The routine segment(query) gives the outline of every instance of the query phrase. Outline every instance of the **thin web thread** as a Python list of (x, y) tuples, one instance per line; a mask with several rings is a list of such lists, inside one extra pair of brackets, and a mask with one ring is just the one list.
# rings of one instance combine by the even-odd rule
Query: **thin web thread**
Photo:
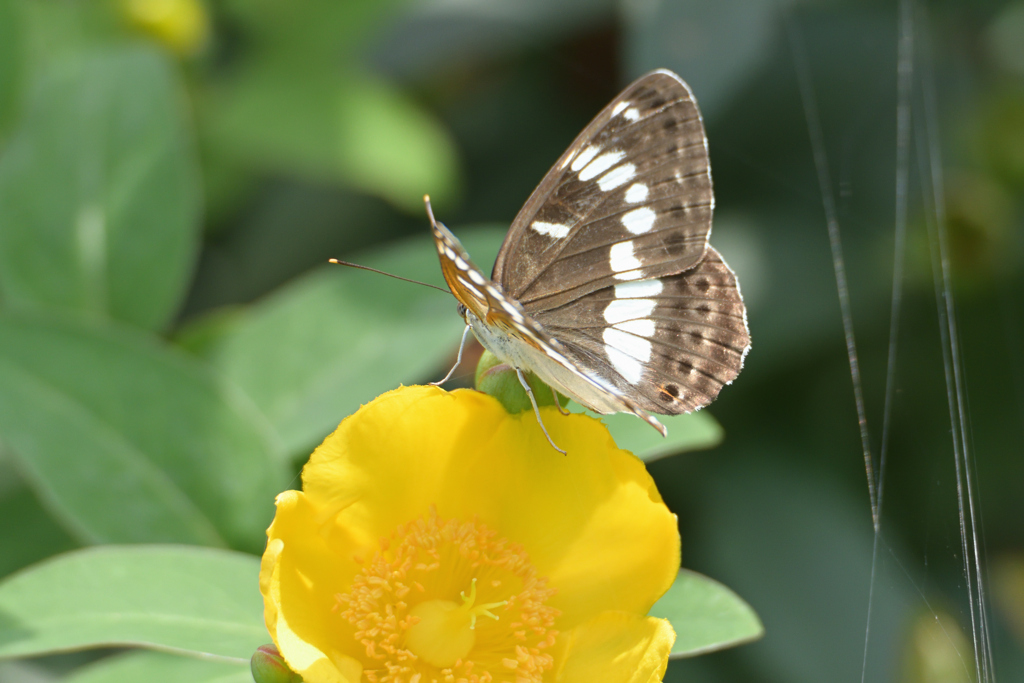
[(858, 420), (873, 523), (878, 528), (878, 512), (874, 468), (868, 426), (865, 412), (859, 363), (853, 327), (853, 322), (836, 206), (808, 60), (805, 53), (801, 37), (792, 14), (788, 14), (785, 21), (811, 143), (814, 160), (824, 208), (837, 287)]
[(976, 674), (979, 681), (994, 681), (994, 671), (983, 581), (971, 458), (967, 448), (968, 428), (964, 385), (951, 280), (940, 143), (938, 132), (937, 100), (934, 88), (934, 78), (926, 59), (922, 86), (924, 124), (922, 133), (917, 136), (918, 155), (932, 210), (925, 212), (929, 238), (934, 285), (939, 318), (947, 396), (952, 432), (957, 489), (957, 497), (965, 577), (967, 586)]
[[(932, 211), (925, 211), (932, 260), (954, 451), (960, 530), (969, 603), (976, 675), (979, 681), (995, 681), (985, 595), (982, 582), (981, 555), (971, 462), (967, 446), (969, 429), (964, 384), (950, 274), (940, 147), (937, 129), (937, 111), (932, 74), (927, 68), (922, 78), (924, 127), (916, 130), (911, 126), (914, 62), (914, 6), (911, 0), (901, 0), (898, 67), (896, 216), (893, 285), (882, 441), (877, 477), (874, 471), (841, 242), (837, 214), (809, 65), (798, 30), (791, 15), (786, 17), (786, 26), (795, 65), (827, 222), (854, 393), (875, 533), (862, 680), (865, 678), (875, 576), (880, 538), (880, 518), (892, 404), (905, 255), (910, 137), (914, 132), (919, 166), (926, 187), (925, 198)], [(931, 52), (924, 50), (926, 67)]]
[(907, 580), (908, 584), (912, 586), (923, 603), (930, 613), (936, 616), (936, 622), (947, 641), (957, 655), (962, 665), (965, 672), (970, 676), (970, 669), (968, 668), (967, 661), (961, 653), (953, 636), (946, 628), (942, 620), (937, 618), (938, 614), (925, 593), (918, 585), (911, 574), (906, 568), (891, 548), (887, 548), (890, 558), (903, 574)]
[(884, 476), (887, 460), (896, 370), (896, 365), (905, 263), (905, 249), (908, 214), (908, 196), (914, 67), (914, 36), (913, 3), (909, 0), (900, 0), (899, 36), (897, 62), (897, 113), (894, 249), (890, 325), (883, 419), (877, 485), (877, 514), (881, 516), (884, 493)]
[[(936, 244), (940, 238), (937, 226), (940, 220), (933, 214), (938, 212), (933, 188), (932, 193), (933, 213), (926, 213), (926, 222), (928, 230), (934, 283), (940, 325), (940, 334), (947, 391), (947, 399), (952, 427), (952, 435), (959, 521), (965, 581), (967, 589), (976, 672), (980, 673), (978, 620), (976, 616), (975, 585), (971, 548), (968, 538), (969, 532), (973, 525), (968, 524), (964, 500), (965, 481), (961, 458), (962, 451), (960, 434), (957, 426), (958, 400), (956, 395), (948, 316), (944, 303), (947, 296), (941, 274), (941, 253)], [(918, 135), (917, 147), (921, 158), (922, 174), (934, 186), (935, 180), (927, 174), (931, 163), (927, 149), (929, 142), (926, 135)]]
[(890, 325), (883, 417), (877, 484), (877, 500), (862, 664), (861, 683), (865, 682), (866, 678), (881, 532), (881, 521), (894, 389), (902, 296), (908, 204), (908, 195), (914, 66), (914, 34), (913, 5), (911, 0), (899, 0), (899, 33), (897, 53), (896, 165), (893, 276), (891, 302)]

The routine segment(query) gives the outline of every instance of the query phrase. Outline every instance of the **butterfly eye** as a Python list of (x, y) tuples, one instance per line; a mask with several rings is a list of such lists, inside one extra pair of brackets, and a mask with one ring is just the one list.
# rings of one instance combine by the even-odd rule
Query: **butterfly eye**
[(457, 312), (460, 317), (464, 318), (466, 317), (467, 307), (463, 303), (459, 302), (457, 305)]

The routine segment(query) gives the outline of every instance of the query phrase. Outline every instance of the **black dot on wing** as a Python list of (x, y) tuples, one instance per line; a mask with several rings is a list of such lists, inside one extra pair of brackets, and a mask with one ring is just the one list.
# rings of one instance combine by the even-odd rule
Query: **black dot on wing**
[(700, 292), (704, 293), (708, 291), (711, 286), (709, 282), (705, 277), (696, 282), (696, 287)]
[(672, 384), (668, 384), (661, 387), (661, 392), (669, 397), (674, 400), (678, 398), (680, 393), (679, 386)]
[(696, 310), (699, 312), (704, 313), (709, 313), (711, 310), (711, 308), (707, 303), (697, 306)]
[(671, 235), (666, 237), (663, 244), (663, 248), (669, 256), (678, 257), (690, 250), (689, 241), (686, 235)]
[(692, 372), (694, 368), (693, 364), (686, 360), (681, 360), (678, 364), (681, 371), (688, 374)]
[(689, 333), (691, 338), (695, 340), (696, 341), (703, 341), (704, 337), (702, 333), (698, 331), (694, 331)]

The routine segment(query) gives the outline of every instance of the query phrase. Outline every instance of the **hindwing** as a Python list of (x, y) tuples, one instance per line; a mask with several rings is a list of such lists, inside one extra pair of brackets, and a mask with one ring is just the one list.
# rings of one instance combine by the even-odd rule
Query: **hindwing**
[(750, 344), (745, 308), (735, 276), (714, 249), (709, 247), (703, 260), (689, 271), (656, 279), (631, 281), (596, 291), (561, 306), (538, 313), (535, 318), (548, 333), (561, 340), (567, 356), (580, 358), (602, 379), (629, 395), (641, 409), (660, 414), (674, 414), (694, 411), (712, 402), (722, 387), (737, 377)]

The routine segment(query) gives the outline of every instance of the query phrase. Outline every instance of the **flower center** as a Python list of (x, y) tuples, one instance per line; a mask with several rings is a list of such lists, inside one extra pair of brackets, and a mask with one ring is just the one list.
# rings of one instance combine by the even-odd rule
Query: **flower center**
[(483, 616), (498, 620), (499, 616), (489, 610), (506, 605), (508, 601), (495, 602), (476, 605), (476, 578), (473, 578), (470, 595), (461, 594), (462, 605), (449, 600), (437, 599), (421, 602), (409, 612), (417, 621), (408, 628), (405, 641), (408, 649), (424, 661), (440, 668), (449, 668), (468, 655), (475, 644), (477, 618)]
[(372, 683), (422, 683), (461, 680), (471, 683), (538, 682), (554, 662), (547, 650), (553, 646), (557, 632), (552, 626), (560, 611), (546, 604), (555, 592), (536, 572), (522, 548), (504, 539), (477, 521), (442, 520), (432, 508), (426, 517), (398, 527), (389, 539), (382, 539), (379, 552), (356, 574), (350, 592), (337, 596), (340, 612), (364, 650), (364, 678)]

